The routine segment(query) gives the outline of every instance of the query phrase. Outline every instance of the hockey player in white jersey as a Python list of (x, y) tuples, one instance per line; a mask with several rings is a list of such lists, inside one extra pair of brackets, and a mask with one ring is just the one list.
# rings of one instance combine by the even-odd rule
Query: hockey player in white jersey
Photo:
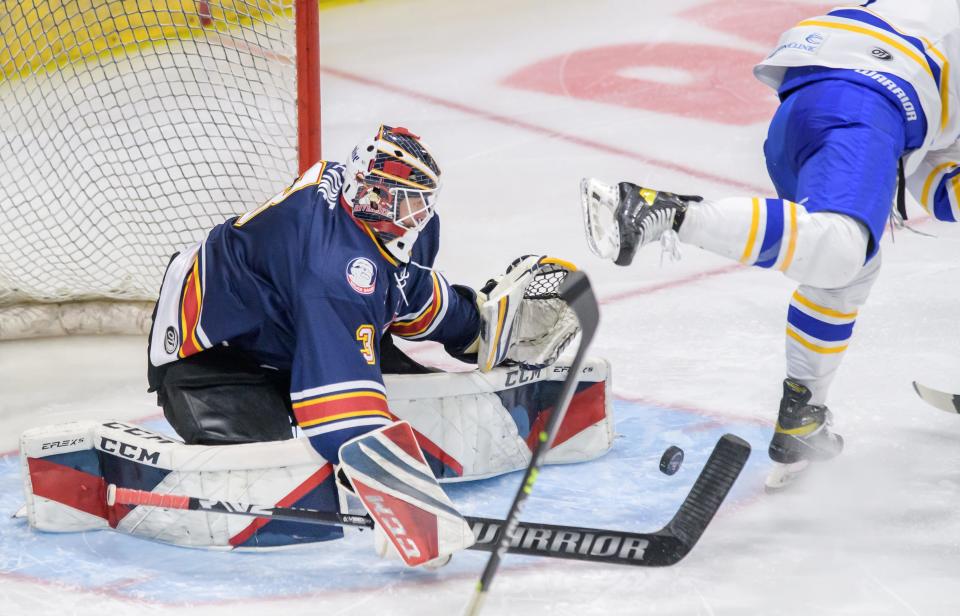
[(941, 221), (960, 221), (960, 110), (957, 67), (960, 62), (960, 3), (956, 0), (870, 0), (858, 6), (837, 8), (825, 15), (805, 20), (782, 35), (775, 50), (753, 70), (758, 79), (777, 90), (781, 103), (771, 123), (764, 148), (768, 171), (778, 193), (777, 199), (759, 197), (708, 199), (659, 191), (624, 182), (614, 187), (589, 178), (580, 184), (588, 242), (594, 253), (628, 266), (639, 248), (660, 239), (665, 250), (675, 249), (675, 239), (751, 265), (780, 271), (800, 284), (790, 301), (786, 332), (787, 372), (770, 457), (777, 463), (767, 482), (770, 489), (782, 487), (811, 461), (829, 459), (842, 451), (843, 439), (830, 430), (831, 415), (826, 405), (828, 389), (851, 339), (859, 307), (864, 304), (881, 265), (879, 242), (900, 184), (931, 214)]

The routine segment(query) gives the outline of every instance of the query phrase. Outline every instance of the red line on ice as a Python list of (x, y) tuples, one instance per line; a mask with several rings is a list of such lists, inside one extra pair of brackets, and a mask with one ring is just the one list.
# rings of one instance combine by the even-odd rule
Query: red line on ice
[(696, 178), (745, 190), (750, 193), (764, 195), (772, 192), (770, 187), (764, 187), (714, 174), (673, 162), (654, 158), (635, 152), (576, 135), (565, 133), (519, 119), (494, 113), (480, 108), (441, 98), (395, 85), (360, 76), (334, 68), (324, 67), (323, 72), (343, 79), (392, 93), (399, 94), (435, 105), (485, 119), (489, 121), (543, 135), (552, 138), (606, 153), (620, 156), (646, 164), (682, 173)]

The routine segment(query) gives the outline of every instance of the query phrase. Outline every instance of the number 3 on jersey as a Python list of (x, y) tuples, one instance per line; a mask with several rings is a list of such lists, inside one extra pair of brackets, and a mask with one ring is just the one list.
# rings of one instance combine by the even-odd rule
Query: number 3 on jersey
[(376, 331), (372, 325), (368, 324), (363, 324), (358, 327), (356, 331), (356, 340), (361, 343), (361, 353), (368, 364), (372, 365), (376, 363), (376, 356), (374, 348), (375, 334)]

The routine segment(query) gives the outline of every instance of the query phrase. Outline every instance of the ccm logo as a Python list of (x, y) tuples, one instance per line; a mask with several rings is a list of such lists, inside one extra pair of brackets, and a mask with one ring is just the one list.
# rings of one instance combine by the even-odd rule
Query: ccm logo
[(99, 448), (103, 451), (121, 456), (139, 462), (144, 462), (155, 465), (159, 463), (159, 452), (151, 452), (143, 448), (127, 443), (120, 442), (102, 436)]
[(531, 370), (520, 368), (511, 371), (506, 375), (505, 386), (510, 387), (517, 384), (523, 384), (538, 379), (541, 374), (541, 369)]
[(173, 443), (177, 442), (164, 437), (141, 428), (114, 421), (101, 424), (105, 427), (123, 431), (128, 434), (161, 443)]
[(366, 500), (372, 505), (377, 518), (389, 536), (393, 537), (395, 543), (408, 559), (411, 560), (421, 556), (421, 552), (413, 539), (409, 536), (402, 523), (399, 519), (389, 507), (385, 505), (381, 497), (374, 495), (369, 495)]

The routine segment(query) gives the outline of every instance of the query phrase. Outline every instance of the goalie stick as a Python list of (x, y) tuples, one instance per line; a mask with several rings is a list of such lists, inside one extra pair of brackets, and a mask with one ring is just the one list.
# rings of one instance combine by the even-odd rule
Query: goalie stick
[(916, 392), (920, 398), (932, 406), (943, 411), (951, 413), (960, 413), (960, 395), (949, 393), (930, 388), (915, 381), (912, 383)]
[[(707, 462), (683, 503), (668, 524), (653, 533), (644, 533), (585, 527), (519, 522), (508, 552), (527, 555), (612, 564), (652, 567), (673, 565), (685, 557), (698, 541), (737, 478), (750, 453), (750, 446), (740, 438), (727, 434), (719, 440)], [(342, 514), (303, 508), (274, 507), (144, 491), (110, 484), (107, 488), (107, 504), (151, 507), (219, 513), (293, 522), (366, 528), (373, 528), (373, 520), (367, 515)], [(478, 540), (470, 549), (490, 552), (497, 548), (500, 532), (506, 521), (499, 519), (465, 516)]]

